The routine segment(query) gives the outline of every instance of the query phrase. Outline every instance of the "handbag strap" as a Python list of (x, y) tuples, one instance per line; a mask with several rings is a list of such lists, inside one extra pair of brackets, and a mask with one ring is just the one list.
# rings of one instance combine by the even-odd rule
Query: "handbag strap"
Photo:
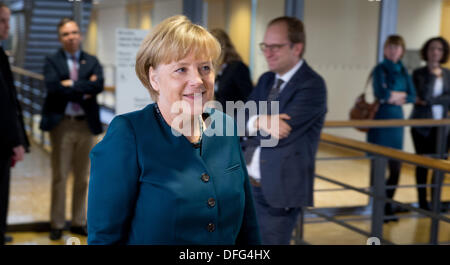
[[(365, 95), (367, 91), (368, 85), (369, 87), (370, 82), (374, 75), (375, 67), (370, 73), (368, 77), (365, 85), (363, 94)], [(383, 73), (385, 77), (386, 80), (388, 76), (388, 74), (386, 69), (382, 64), (381, 66), (382, 71), (383, 69)], [(387, 80), (386, 81), (387, 83)]]
[(371, 79), (373, 78), (374, 70), (372, 70), (369, 75), (368, 77), (365, 85), (363, 94), (365, 95), (367, 91), (368, 86), (369, 86)]

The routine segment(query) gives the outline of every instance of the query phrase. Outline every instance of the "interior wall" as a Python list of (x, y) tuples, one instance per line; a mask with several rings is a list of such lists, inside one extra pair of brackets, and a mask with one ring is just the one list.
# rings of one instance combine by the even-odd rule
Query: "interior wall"
[(117, 28), (127, 28), (126, 11), (125, 4), (118, 4), (113, 6), (100, 8), (98, 12), (98, 25), (99, 29), (98, 34), (98, 56), (102, 64), (115, 64), (115, 36)]
[(152, 21), (152, 25), (156, 25), (163, 21), (165, 19), (171, 16), (175, 15), (182, 14), (183, 10), (183, 1), (181, 0), (155, 0), (154, 2), (154, 6), (151, 13)]
[(127, 12), (128, 28), (139, 29), (150, 29), (152, 24), (151, 18), (151, 14), (153, 6), (153, 1), (149, 1), (141, 0), (143, 1), (134, 2), (127, 4)]
[(227, 30), (227, 0), (205, 0), (208, 6), (208, 16), (207, 20), (208, 22), (208, 26), (207, 24), (208, 29), (221, 28), (219, 29)]
[(140, 19), (139, 28), (142, 29), (151, 29), (152, 26), (151, 11), (153, 8), (153, 4), (151, 3), (143, 3), (139, 6), (141, 7)]
[(249, 63), (250, 54), (251, 14), (251, 0), (230, 0), (229, 26), (229, 30), (228, 32), (231, 39), (234, 44), (237, 51), (241, 56), (244, 62), (248, 65)]
[[(368, 75), (376, 63), (376, 57), (378, 33), (378, 20), (380, 8), (380, 2), (375, 2), (352, 0), (305, 0), (304, 19), (306, 35), (306, 49), (304, 57), (308, 64), (324, 78), (327, 86), (328, 96), (328, 107), (327, 120), (348, 120), (348, 113), (356, 97), (363, 92)], [(364, 141), (366, 135), (351, 128), (345, 129), (327, 129), (323, 131)], [(369, 86), (368, 101), (372, 98), (372, 90)]]
[(256, 85), (258, 79), (264, 72), (268, 71), (267, 64), (263, 54), (259, 48), (259, 43), (263, 42), (265, 31), (268, 23), (273, 19), (280, 16), (284, 16), (284, 9), (285, 1), (258, 0), (257, 5), (255, 23), (255, 32), (251, 32), (254, 35), (255, 45), (252, 50), (253, 50), (254, 62), (252, 74), (252, 79)]
[(91, 12), (90, 22), (89, 23), (83, 42), (83, 49), (87, 52), (93, 55), (97, 55), (98, 35), (98, 10), (94, 7)]
[(127, 24), (128, 28), (137, 29), (139, 28), (139, 7), (137, 3), (129, 3), (126, 5), (127, 19)]
[[(442, 10), (441, 15), (441, 20), (440, 35), (446, 39), (448, 41), (450, 41), (450, 0), (443, 0), (441, 6)], [(450, 68), (450, 61), (445, 64), (445, 67)]]
[(441, 12), (442, 8), (441, 9), (442, 0), (398, 0), (399, 4), (398, 9), (398, 33), (404, 37), (408, 49), (420, 49), (425, 41), (430, 38), (440, 35)]
[(116, 1), (114, 2), (106, 2), (105, 5), (100, 5), (98, 8), (98, 17), (97, 52), (97, 56), (103, 67), (105, 79), (105, 86), (114, 86), (115, 75), (116, 33), (116, 28), (126, 28), (127, 24), (126, 7), (124, 1)]

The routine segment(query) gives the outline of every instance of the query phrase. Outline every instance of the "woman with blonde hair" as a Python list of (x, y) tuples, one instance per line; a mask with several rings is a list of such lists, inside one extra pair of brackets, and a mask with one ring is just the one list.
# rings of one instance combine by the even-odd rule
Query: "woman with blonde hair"
[(91, 174), (88, 203), (88, 244), (228, 244), (260, 244), (260, 239), (248, 176), (236, 133), (231, 136), (218, 136), (210, 133), (211, 127), (209, 121), (222, 120), (224, 133), (228, 126), (236, 127), (232, 119), (221, 112), (205, 108), (205, 103), (213, 98), (214, 76), (214, 63), (220, 55), (220, 46), (214, 37), (202, 27), (194, 24), (184, 16), (174, 16), (163, 21), (153, 29), (142, 43), (136, 59), (136, 73), (155, 102), (140, 110), (115, 117), (104, 138), (91, 152)]

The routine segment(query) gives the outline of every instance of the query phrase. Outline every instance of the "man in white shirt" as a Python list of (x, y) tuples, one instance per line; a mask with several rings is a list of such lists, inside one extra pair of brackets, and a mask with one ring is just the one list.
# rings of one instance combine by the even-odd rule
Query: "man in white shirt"
[[(303, 23), (295, 17), (280, 17), (269, 22), (261, 47), (269, 67), (270, 71), (261, 76), (249, 99), (258, 102), (267, 101), (270, 106), (274, 102), (279, 102), (279, 109), (276, 113), (268, 106), (269, 113), (260, 113), (248, 118), (247, 127), (249, 134), (254, 136), (244, 137), (243, 148), (255, 200), (255, 206), (263, 244), (289, 244), (293, 230), (302, 207), (313, 205), (313, 186), (315, 159), (322, 127), (327, 109), (326, 104), (326, 86), (324, 80), (315, 72), (311, 69), (303, 58), (305, 47), (305, 35)], [(278, 139), (278, 145), (265, 148), (264, 140), (268, 137)]]

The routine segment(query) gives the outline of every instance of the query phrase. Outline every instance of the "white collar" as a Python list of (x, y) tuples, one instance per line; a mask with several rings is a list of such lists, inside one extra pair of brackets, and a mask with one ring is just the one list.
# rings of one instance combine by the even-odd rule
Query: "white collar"
[(281, 76), (278, 74), (275, 75), (276, 79), (282, 79), (284, 81), (283, 84), (287, 84), (289, 81), (297, 71), (303, 64), (304, 60), (302, 58), (296, 65), (287, 72)]
[(64, 50), (66, 57), (68, 60), (72, 58), (72, 56), (74, 56), (77, 61), (79, 60), (80, 55), (81, 51), (79, 50), (76, 51), (73, 55), (71, 54), (68, 52)]

